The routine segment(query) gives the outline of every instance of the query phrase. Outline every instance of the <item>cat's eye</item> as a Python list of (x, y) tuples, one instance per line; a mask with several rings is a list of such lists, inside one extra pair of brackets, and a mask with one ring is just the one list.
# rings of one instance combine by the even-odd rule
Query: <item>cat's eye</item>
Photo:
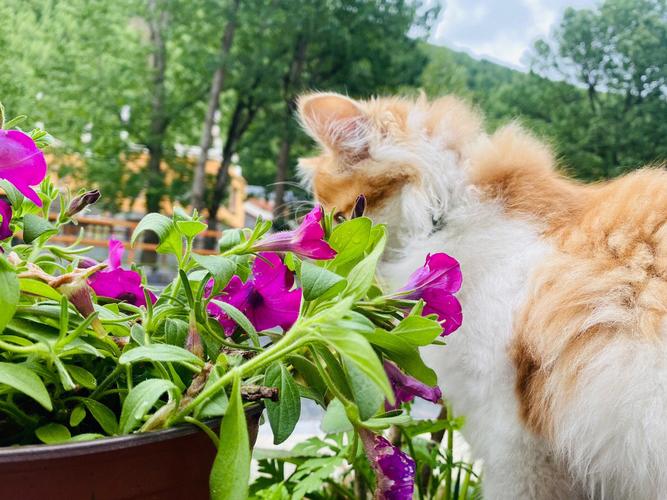
[(334, 220), (339, 223), (345, 222), (346, 220), (344, 213), (339, 211), (340, 212), (336, 212), (334, 216)]

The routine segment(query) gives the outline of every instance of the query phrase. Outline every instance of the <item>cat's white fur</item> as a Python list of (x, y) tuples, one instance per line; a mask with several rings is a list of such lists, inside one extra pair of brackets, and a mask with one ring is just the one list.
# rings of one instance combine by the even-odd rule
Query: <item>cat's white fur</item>
[[(483, 491), (487, 500), (535, 500), (597, 498), (652, 500), (667, 498), (667, 353), (665, 347), (621, 340), (610, 342), (604, 353), (578, 374), (581, 389), (552, 416), (555, 426), (551, 444), (531, 433), (521, 420), (516, 392), (516, 370), (509, 355), (514, 316), (526, 299), (531, 274), (555, 252), (534, 222), (505, 214), (501, 203), (485, 200), (469, 181), (466, 151), (454, 152), (447, 147), (447, 129), (427, 134), (422, 122), (424, 117), (417, 106), (408, 117), (412, 136), (398, 144), (388, 139), (370, 142), (369, 156), (385, 169), (406, 164), (419, 170), (420, 184), (407, 183), (400, 193), (391, 197), (379, 212), (367, 214), (377, 222), (388, 223), (390, 238), (380, 270), (389, 287), (399, 288), (405, 284), (409, 275), (423, 264), (427, 253), (446, 252), (459, 260), (465, 281), (458, 295), (463, 307), (464, 325), (447, 339), (447, 346), (432, 346), (423, 350), (427, 363), (435, 369), (445, 397), (451, 402), (456, 413), (467, 417), (463, 432), (476, 458), (484, 460)], [(590, 320), (600, 323), (614, 320), (614, 312), (599, 308)], [(483, 133), (478, 141), (489, 140)]]
[[(464, 322), (459, 330), (446, 339), (448, 346), (430, 346), (423, 352), (427, 364), (435, 369), (444, 394), (456, 413), (467, 417), (463, 433), (475, 456), (485, 463), (483, 485), (485, 497), (489, 499), (573, 499), (577, 497), (561, 467), (547, 451), (543, 442), (527, 433), (519, 420), (519, 410), (515, 395), (515, 374), (509, 356), (513, 312), (522, 304), (530, 271), (550, 252), (549, 246), (538, 238), (538, 229), (526, 221), (511, 219), (503, 214), (501, 207), (494, 203), (483, 202), (467, 181), (465, 167), (458, 156), (425, 139), (418, 142), (412, 152), (389, 146), (373, 152), (374, 158), (386, 156), (396, 162), (409, 161), (411, 165), (420, 165), (425, 181), (421, 186), (409, 186), (379, 213), (370, 215), (390, 225), (390, 234), (404, 235), (399, 239), (392, 240), (379, 270), (390, 287), (399, 288), (413, 271), (422, 266), (428, 253), (445, 252), (459, 259), (465, 282), (458, 296), (463, 306)], [(443, 228), (431, 234), (432, 219), (444, 216)]]

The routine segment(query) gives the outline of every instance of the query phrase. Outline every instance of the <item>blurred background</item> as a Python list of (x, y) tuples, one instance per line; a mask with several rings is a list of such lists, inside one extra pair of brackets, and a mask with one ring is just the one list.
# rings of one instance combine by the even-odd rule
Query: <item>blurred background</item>
[(564, 167), (579, 179), (605, 179), (667, 156), (667, 0), (113, 0), (0, 0), (0, 96), (9, 117), (26, 113), (22, 128), (45, 127), (55, 139), (49, 153), (51, 172), (67, 187), (98, 187), (103, 194), (92, 220), (81, 220), (89, 243), (127, 235), (146, 211), (170, 212), (176, 204), (199, 209), (209, 221), (211, 232), (199, 243), (201, 250), (214, 246), (219, 229), (253, 224), (257, 217), (274, 218), (278, 227), (292, 219), (296, 207), (308, 196), (294, 180), (296, 157), (309, 154), (313, 147), (294, 119), (295, 97), (305, 90), (334, 90), (356, 97), (398, 93), (412, 95), (422, 91), (432, 97), (454, 92), (470, 100), (487, 115), (489, 131), (508, 120), (517, 119), (552, 143)]

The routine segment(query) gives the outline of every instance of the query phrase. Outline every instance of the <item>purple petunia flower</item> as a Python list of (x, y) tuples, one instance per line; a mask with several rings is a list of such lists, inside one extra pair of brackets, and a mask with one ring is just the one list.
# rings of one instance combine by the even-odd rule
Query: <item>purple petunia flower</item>
[(427, 256), (424, 266), (413, 273), (410, 277), (407, 284), (398, 292), (403, 292), (400, 297), (412, 300), (424, 299), (425, 305), (423, 315), (436, 314), (440, 322), (444, 322), (442, 335), (449, 335), (460, 327), (463, 320), (461, 306), (458, 300), (453, 294), (460, 290), (462, 282), (462, 275), (458, 261), (444, 253), (438, 253)]
[(12, 217), (13, 213), (11, 205), (5, 200), (0, 200), (0, 216), (2, 220), (0, 224), (0, 240), (3, 240), (9, 237), (13, 234), (9, 227)]
[(46, 176), (47, 166), (43, 152), (38, 148), (32, 138), (23, 132), (15, 130), (0, 130), (0, 179), (5, 179), (15, 186), (23, 195), (32, 201), (38, 206), (42, 207), (42, 202), (36, 191), (31, 187), (40, 184)]
[[(272, 253), (261, 253), (254, 261), (252, 271), (252, 277), (244, 284), (238, 276), (234, 276), (220, 295), (215, 297), (215, 299), (232, 305), (243, 312), (257, 330), (264, 330), (279, 326), (286, 331), (293, 325), (299, 314), (302, 295), (301, 289), (292, 290), (294, 283), (294, 275), (283, 263), (279, 255)], [(225, 313), (221, 307), (212, 302), (207, 307), (208, 313), (219, 321), (227, 336), (232, 336), (237, 324)], [(206, 297), (210, 295), (213, 285), (212, 280), (205, 286)]]
[[(121, 264), (124, 251), (123, 243), (117, 240), (112, 239), (109, 243), (109, 249), (108, 268), (102, 270), (97, 272), (88, 278), (88, 283), (98, 296), (106, 297), (127, 302), (136, 306), (146, 306), (146, 302), (144, 294), (144, 287), (141, 282), (141, 275), (135, 271), (122, 269)], [(152, 303), (156, 302), (157, 298), (149, 289), (148, 293)]]
[(359, 433), (364, 446), (365, 451), (370, 463), (376, 474), (377, 481), (374, 499), (379, 500), (412, 500), (414, 491), (415, 463), (413, 459), (398, 448), (392, 445), (388, 440), (365, 429), (360, 429)]
[(319, 260), (326, 260), (334, 258), (336, 253), (323, 238), (325, 234), (321, 224), (323, 214), (321, 206), (317, 204), (314, 209), (304, 217), (303, 221), (297, 229), (290, 231), (284, 231), (272, 234), (254, 245), (253, 250), (257, 252), (263, 251), (284, 252), (289, 251), (303, 257)]
[(431, 387), (408, 375), (402, 372), (395, 364), (388, 361), (384, 361), (384, 367), (395, 395), (396, 403), (392, 405), (385, 401), (385, 409), (388, 411), (396, 409), (403, 403), (409, 402), (413, 401), (415, 396), (436, 403), (441, 399), (442, 395), (440, 388), (437, 386)]

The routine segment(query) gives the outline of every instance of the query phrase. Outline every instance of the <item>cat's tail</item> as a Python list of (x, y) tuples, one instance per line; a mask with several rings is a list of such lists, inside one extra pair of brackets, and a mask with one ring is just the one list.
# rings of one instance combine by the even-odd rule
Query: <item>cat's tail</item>
[(661, 339), (641, 340), (618, 336), (612, 339), (594, 358), (586, 362), (576, 376), (576, 381), (562, 382), (570, 384), (569, 396), (552, 401), (553, 417), (552, 440), (575, 476), (583, 482), (592, 498), (657, 500), (667, 498), (667, 348)]

